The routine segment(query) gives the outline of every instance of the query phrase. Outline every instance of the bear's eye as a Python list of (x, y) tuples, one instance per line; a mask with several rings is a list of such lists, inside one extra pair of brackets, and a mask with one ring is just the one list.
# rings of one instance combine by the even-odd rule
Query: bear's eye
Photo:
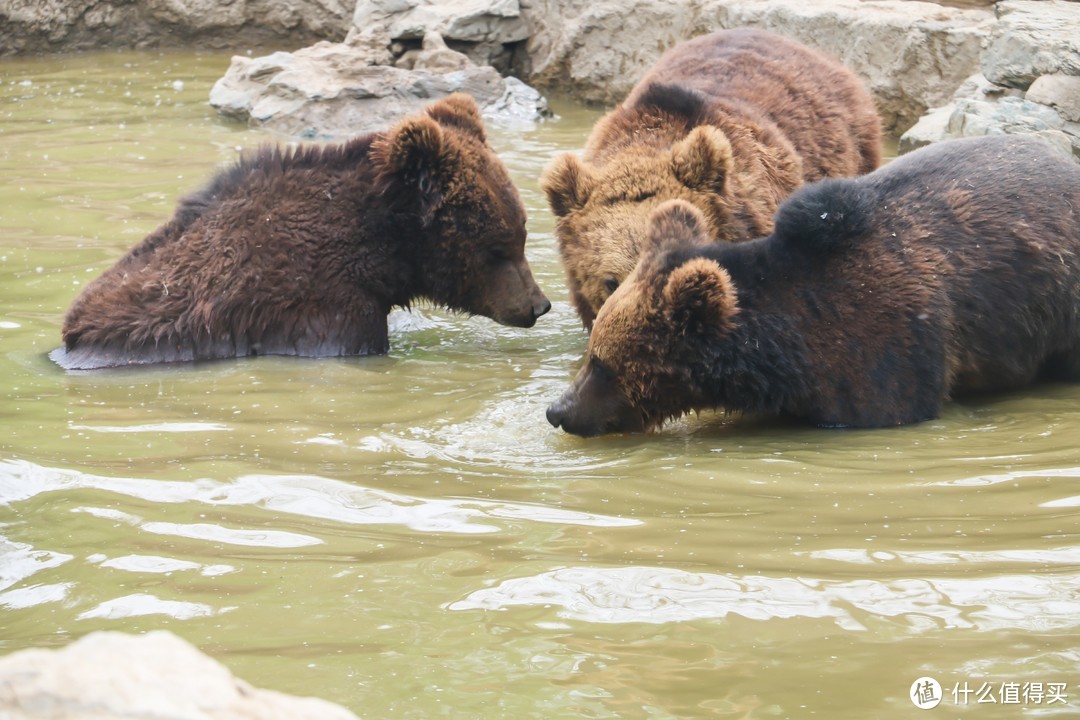
[(618, 287), (620, 283), (616, 278), (612, 277), (607, 277), (603, 282), (603, 286), (605, 290), (609, 296), (615, 292)]
[(488, 248), (487, 253), (489, 259), (493, 262), (497, 263), (509, 260), (509, 254), (505, 247), (499, 246), (495, 246)]
[(639, 203), (652, 198), (656, 196), (656, 193), (652, 191), (645, 191), (632, 195), (618, 195), (610, 197), (604, 200), (602, 204), (610, 206), (622, 203)]

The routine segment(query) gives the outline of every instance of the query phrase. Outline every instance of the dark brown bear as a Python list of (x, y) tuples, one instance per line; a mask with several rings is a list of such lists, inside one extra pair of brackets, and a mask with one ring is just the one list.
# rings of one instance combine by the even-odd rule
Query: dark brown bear
[(488, 145), (475, 102), (457, 94), (429, 106), (423, 115), (409, 118), (387, 132), (363, 136), (340, 145), (302, 147), (291, 152), (267, 147), (217, 176), (204, 190), (182, 200), (172, 220), (156, 230), (83, 291), (66, 316), (63, 329), (64, 348), (53, 353), (59, 365), (74, 369), (271, 354), (321, 356), (378, 354), (388, 351), (387, 313), (422, 296), (452, 309), (483, 315), (507, 325), (529, 327), (551, 307), (535, 282), (524, 254), (526, 213), (505, 168)]
[(570, 154), (557, 157), (545, 172), (541, 183), (558, 220), (557, 233), (571, 298), (586, 327), (590, 327), (600, 306), (634, 267), (645, 241), (649, 214), (666, 199), (684, 199), (699, 209), (706, 219), (707, 235), (718, 241), (744, 241), (770, 233), (777, 204), (804, 182), (867, 173), (877, 168), (881, 158), (881, 124), (872, 99), (854, 74), (832, 59), (788, 39), (759, 30), (741, 29), (713, 33), (681, 44), (668, 51), (634, 89), (624, 103), (596, 124), (581, 160)]
[(951, 394), (1019, 387), (1039, 378), (1080, 380), (1080, 167), (1038, 140), (1011, 135), (942, 142), (905, 156), (864, 178), (822, 181), (799, 190), (780, 207), (772, 236), (742, 244), (709, 244), (706, 218), (684, 201), (665, 204), (652, 216), (650, 248), (628, 279), (602, 308), (590, 338), (587, 362), (568, 391), (547, 412), (552, 425), (582, 436), (647, 429), (692, 410), (713, 408), (802, 418), (820, 426), (881, 427), (934, 419)]

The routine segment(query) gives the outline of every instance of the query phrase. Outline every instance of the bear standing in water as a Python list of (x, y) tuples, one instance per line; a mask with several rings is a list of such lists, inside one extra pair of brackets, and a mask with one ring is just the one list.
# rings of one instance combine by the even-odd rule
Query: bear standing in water
[(690, 411), (713, 408), (801, 418), (821, 426), (882, 427), (933, 419), (951, 394), (1020, 387), (1041, 377), (1080, 381), (1080, 168), (1039, 140), (1014, 136), (994, 136), (938, 143), (904, 156), (863, 178), (825, 180), (799, 190), (780, 207), (772, 236), (734, 245), (710, 244), (705, 217), (686, 202), (670, 202), (653, 213), (649, 247), (630, 277), (603, 307), (589, 340), (587, 362), (565, 394), (547, 410), (550, 424), (581, 436), (648, 429)]
[(705, 216), (707, 236), (716, 241), (742, 241), (769, 234), (777, 204), (804, 182), (868, 173), (880, 165), (882, 140), (880, 122), (873, 100), (853, 73), (827, 56), (783, 37), (753, 28), (712, 33), (675, 46), (638, 82), (624, 103), (599, 121), (589, 137), (582, 160), (570, 154), (555, 158), (540, 181), (556, 217), (559, 248), (572, 300), (586, 328), (590, 328), (601, 305), (632, 270), (645, 243), (649, 214), (664, 200), (683, 199), (694, 205)]
[(269, 354), (319, 356), (380, 354), (388, 350), (387, 313), (422, 296), (451, 309), (487, 316), (503, 324), (530, 328), (551, 306), (535, 282), (524, 254), (526, 213), (506, 170), (489, 146), (476, 105), (468, 96), (454, 95), (430, 105), (422, 115), (408, 118), (387, 132), (359, 137), (341, 145), (301, 147), (291, 152), (267, 147), (220, 174), (202, 191), (182, 200), (172, 219), (155, 231), (85, 289), (66, 314), (63, 330), (64, 347), (51, 355), (64, 368), (79, 369)]

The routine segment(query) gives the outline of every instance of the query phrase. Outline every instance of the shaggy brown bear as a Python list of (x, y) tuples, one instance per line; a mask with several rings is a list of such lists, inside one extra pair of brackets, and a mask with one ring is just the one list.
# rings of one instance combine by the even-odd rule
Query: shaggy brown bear
[(589, 341), (587, 361), (570, 388), (547, 412), (551, 424), (582, 436), (647, 429), (692, 410), (712, 408), (801, 418), (821, 426), (881, 427), (934, 419), (950, 394), (1018, 387), (1040, 378), (1080, 380), (1080, 168), (1037, 139), (997, 136), (945, 142), (916, 151), (863, 178), (823, 180), (797, 191), (780, 207), (771, 236), (740, 244), (710, 244), (707, 220), (688, 203), (676, 201), (660, 207), (651, 218), (649, 249), (631, 275), (602, 308)]
[(805, 181), (867, 173), (877, 168), (881, 158), (881, 127), (874, 103), (855, 75), (834, 60), (788, 39), (761, 30), (743, 29), (712, 33), (681, 44), (668, 51), (634, 88), (624, 103), (597, 123), (586, 145), (583, 158), (562, 154), (546, 170), (540, 182), (558, 219), (557, 234), (571, 298), (587, 329), (601, 305), (635, 266), (645, 236), (649, 213), (667, 199), (686, 199), (704, 213), (708, 235), (718, 241), (742, 241), (770, 233), (777, 204)]
[(466, 95), (454, 95), (430, 105), (422, 115), (405, 119), (390, 131), (362, 136), (340, 145), (299, 147), (293, 151), (265, 148), (218, 175), (204, 190), (181, 200), (175, 215), (86, 288), (67, 313), (63, 328), (64, 348), (53, 352), (58, 364), (73, 369), (270, 354), (324, 356), (377, 354), (388, 351), (387, 313), (422, 297), (453, 309), (483, 315), (507, 325), (529, 327), (551, 307), (534, 280), (524, 254), (526, 216), (518, 194), (503, 165), (489, 147), (476, 104)]

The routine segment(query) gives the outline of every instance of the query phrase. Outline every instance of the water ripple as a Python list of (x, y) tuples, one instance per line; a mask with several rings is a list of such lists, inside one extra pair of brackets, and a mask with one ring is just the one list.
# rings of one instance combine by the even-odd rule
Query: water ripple
[(72, 555), (42, 550), (35, 550), (28, 544), (8, 541), (0, 536), (0, 590), (3, 590), (41, 571), (59, 566), (73, 559)]
[(146, 522), (141, 526), (143, 530), (157, 534), (168, 535), (225, 544), (256, 547), (293, 548), (321, 544), (323, 540), (302, 534), (271, 530), (246, 530), (227, 528), (212, 523), (194, 523)]
[[(108, 491), (157, 503), (200, 503), (219, 506), (256, 506), (283, 513), (356, 525), (401, 525), (417, 531), (472, 534), (498, 532), (501, 528), (490, 521), (507, 520), (594, 527), (622, 527), (642, 524), (640, 520), (569, 510), (543, 505), (471, 499), (424, 498), (384, 491), (317, 476), (297, 476), (245, 475), (227, 483), (212, 480), (178, 481), (106, 477), (70, 470), (43, 467), (24, 461), (0, 461), (0, 504), (12, 504), (44, 493), (89, 488)], [(87, 512), (138, 525), (147, 531), (233, 544), (275, 547), (294, 547), (322, 542), (309, 536), (260, 529), (253, 531), (228, 529), (212, 524), (142, 523), (141, 519), (115, 510), (81, 508)]]
[(10, 609), (25, 609), (52, 602), (58, 602), (64, 600), (75, 585), (72, 581), (52, 584), (33, 585), (8, 591), (0, 594), (0, 606)]
[(180, 559), (148, 555), (128, 555), (107, 559), (103, 556), (95, 556), (100, 562), (101, 567), (139, 573), (166, 574), (182, 571), (196, 571), (205, 576), (216, 576), (236, 571), (234, 567), (229, 565), (208, 565)]
[(505, 610), (514, 606), (556, 607), (559, 617), (597, 623), (662, 623), (724, 618), (733, 614), (752, 620), (806, 618), (829, 619), (845, 630), (866, 630), (868, 620), (900, 622), (909, 630), (936, 628), (966, 628), (983, 631), (1008, 629), (1032, 631), (1071, 630), (1080, 627), (1080, 575), (1006, 575), (978, 578), (915, 579), (834, 581), (822, 579), (723, 575), (650, 567), (594, 568), (570, 566), (533, 576), (507, 580), (493, 587), (476, 591), (446, 607), (451, 610)]
[(147, 424), (114, 426), (77, 424), (69, 423), (69, 430), (84, 430), (101, 433), (116, 433), (120, 434), (139, 433), (183, 433), (227, 431), (231, 429), (222, 423), (209, 422), (164, 422)]
[(77, 620), (94, 619), (107, 619), (111, 620), (150, 615), (166, 615), (179, 620), (184, 620), (201, 617), (207, 617), (231, 611), (236, 608), (228, 607), (217, 610), (206, 604), (192, 602), (165, 600), (149, 594), (137, 593), (103, 602), (77, 616)]

